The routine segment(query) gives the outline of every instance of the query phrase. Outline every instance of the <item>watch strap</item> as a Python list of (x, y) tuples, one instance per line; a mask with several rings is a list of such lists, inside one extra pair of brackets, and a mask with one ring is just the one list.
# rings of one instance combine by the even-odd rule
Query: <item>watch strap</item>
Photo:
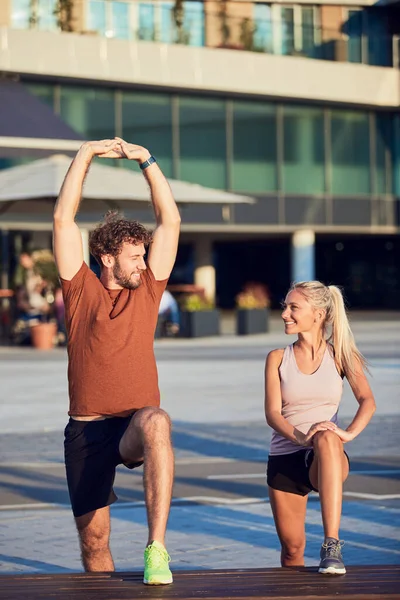
[(150, 166), (152, 164), (156, 162), (156, 161), (155, 157), (151, 155), (148, 159), (139, 165), (141, 170), (143, 170)]

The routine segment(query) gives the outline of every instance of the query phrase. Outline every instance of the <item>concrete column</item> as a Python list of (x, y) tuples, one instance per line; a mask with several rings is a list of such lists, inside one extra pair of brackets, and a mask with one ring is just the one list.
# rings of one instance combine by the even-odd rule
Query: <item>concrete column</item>
[(204, 288), (206, 297), (210, 300), (215, 301), (216, 283), (215, 269), (213, 264), (212, 249), (212, 240), (209, 238), (201, 238), (196, 240), (195, 245), (195, 270), (194, 274), (195, 284)]
[(298, 230), (293, 234), (291, 244), (291, 278), (293, 282), (315, 280), (315, 233), (311, 230)]
[(80, 228), (81, 236), (82, 237), (83, 251), (84, 262), (88, 265), (90, 265), (90, 261), (89, 242), (89, 231), (86, 229)]

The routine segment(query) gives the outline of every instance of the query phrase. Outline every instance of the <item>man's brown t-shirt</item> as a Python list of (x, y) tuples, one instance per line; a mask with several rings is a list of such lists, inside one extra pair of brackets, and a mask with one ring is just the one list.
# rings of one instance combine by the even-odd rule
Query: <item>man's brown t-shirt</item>
[(65, 309), (69, 360), (68, 373), (70, 404), (69, 414), (79, 416), (119, 415), (148, 406), (160, 406), (157, 369), (154, 355), (153, 344), (159, 304), (168, 280), (157, 281), (149, 268), (141, 274), (141, 285), (134, 290), (107, 290), (84, 262), (71, 281), (61, 280)]

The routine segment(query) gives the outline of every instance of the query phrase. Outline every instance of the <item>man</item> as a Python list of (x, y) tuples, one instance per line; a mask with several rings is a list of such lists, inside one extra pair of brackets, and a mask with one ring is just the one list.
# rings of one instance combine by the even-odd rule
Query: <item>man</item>
[[(169, 569), (169, 558), (164, 542), (172, 492), (174, 462), (170, 434), (171, 428), (169, 416), (158, 407), (160, 401), (153, 345), (159, 303), (176, 257), (180, 225), (180, 216), (168, 183), (152, 156), (145, 148), (116, 139), (84, 143), (75, 157), (67, 174), (54, 210), (54, 251), (63, 290), (68, 338), (70, 419), (65, 431), (65, 463), (70, 497), (80, 541), (84, 571), (114, 571), (114, 565), (109, 546), (110, 524), (109, 507), (116, 499), (113, 489), (116, 466), (121, 463), (131, 469), (144, 463), (144, 486), (149, 532), (145, 556), (144, 583), (156, 585), (172, 583), (172, 575)], [(102, 268), (99, 280), (84, 262), (81, 237), (75, 218), (79, 205), (85, 175), (94, 156), (109, 158), (124, 158), (138, 162), (149, 185), (156, 219), (156, 228), (153, 236), (137, 221), (129, 221), (114, 213), (107, 215), (105, 220), (90, 236), (90, 249)], [(145, 258), (146, 246), (150, 247), (147, 264)]]

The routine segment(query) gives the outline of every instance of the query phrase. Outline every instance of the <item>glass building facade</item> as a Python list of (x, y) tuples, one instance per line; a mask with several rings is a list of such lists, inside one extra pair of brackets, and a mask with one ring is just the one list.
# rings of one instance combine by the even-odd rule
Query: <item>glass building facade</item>
[(399, 168), (400, 125), (398, 113), (288, 103), (166, 93), (61, 84), (27, 83), (27, 88), (46, 102), (74, 129), (87, 139), (111, 138), (118, 135), (150, 148), (156, 155), (167, 176), (212, 187), (262, 196), (277, 194), (315, 198), (386, 198), (400, 195)]

